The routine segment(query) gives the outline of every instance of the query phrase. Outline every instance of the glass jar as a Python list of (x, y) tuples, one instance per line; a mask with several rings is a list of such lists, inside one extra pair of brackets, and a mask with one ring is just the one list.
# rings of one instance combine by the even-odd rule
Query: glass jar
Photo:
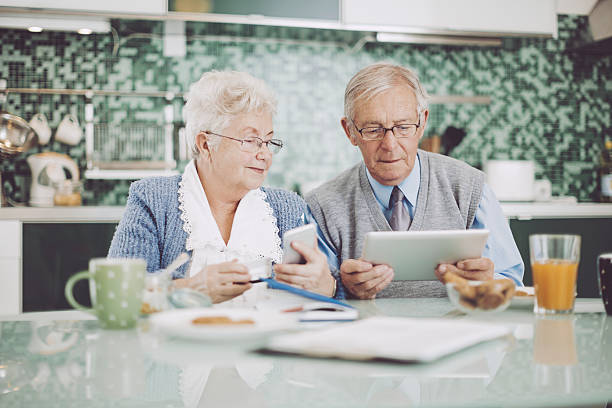
[(82, 204), (81, 194), (82, 188), (82, 182), (79, 180), (66, 179), (56, 183), (53, 183), (53, 187), (55, 188), (54, 201), (54, 205), (59, 206), (78, 206)]
[(167, 310), (170, 309), (170, 305), (168, 301), (168, 294), (173, 288), (173, 284), (169, 275), (163, 270), (156, 272), (147, 274), (145, 278), (145, 285), (141, 310), (141, 314), (149, 314)]

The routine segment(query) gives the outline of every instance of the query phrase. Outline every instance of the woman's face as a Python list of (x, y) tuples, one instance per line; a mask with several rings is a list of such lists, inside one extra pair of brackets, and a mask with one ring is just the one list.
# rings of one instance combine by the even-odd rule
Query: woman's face
[[(272, 153), (268, 150), (267, 145), (263, 145), (257, 152), (249, 152), (242, 150), (240, 141), (208, 134), (206, 135), (200, 134), (198, 138), (204, 137), (209, 138), (220, 138), (219, 144), (213, 149), (208, 149), (206, 153), (201, 152), (198, 162), (203, 160), (207, 163), (203, 163), (208, 170), (205, 177), (212, 177), (226, 187), (243, 196), (249, 191), (258, 188), (262, 185), (272, 161)], [(273, 130), (272, 115), (268, 112), (259, 114), (255, 113), (249, 113), (238, 115), (231, 121), (229, 126), (222, 130), (219, 134), (237, 139), (244, 139), (256, 137), (266, 141), (273, 137)]]

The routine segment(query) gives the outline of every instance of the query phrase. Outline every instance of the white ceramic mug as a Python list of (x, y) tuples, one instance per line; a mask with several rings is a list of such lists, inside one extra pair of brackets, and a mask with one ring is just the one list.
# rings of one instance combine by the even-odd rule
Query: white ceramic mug
[(49, 126), (47, 119), (44, 114), (40, 113), (36, 113), (30, 120), (29, 124), (36, 132), (38, 136), (40, 145), (44, 145), (48, 143), (51, 137), (52, 132)]
[(55, 140), (69, 145), (77, 145), (80, 141), (83, 135), (82, 130), (76, 117), (71, 114), (67, 114), (63, 118), (58, 127), (55, 134)]

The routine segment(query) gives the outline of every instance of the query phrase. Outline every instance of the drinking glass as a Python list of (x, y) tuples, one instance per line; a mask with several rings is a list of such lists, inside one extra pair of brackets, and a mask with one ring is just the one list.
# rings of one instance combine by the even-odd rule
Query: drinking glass
[(576, 293), (576, 283), (580, 252), (581, 237), (577, 235), (555, 234), (538, 234), (529, 236), (530, 248), (530, 256), (535, 292), (534, 312), (540, 314), (565, 314), (573, 312)]

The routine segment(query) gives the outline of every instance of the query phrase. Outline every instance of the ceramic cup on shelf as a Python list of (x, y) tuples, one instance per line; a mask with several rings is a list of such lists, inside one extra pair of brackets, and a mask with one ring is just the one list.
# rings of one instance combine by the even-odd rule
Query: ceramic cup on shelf
[(56, 130), (55, 136), (55, 140), (69, 145), (77, 145), (82, 138), (83, 134), (77, 118), (71, 114), (66, 114)]
[(46, 145), (49, 141), (51, 137), (52, 132), (45, 115), (41, 113), (36, 113), (31, 119), (29, 123), (30, 127), (34, 129), (38, 136), (40, 146), (41, 145)]
[[(89, 270), (80, 272), (72, 276), (67, 282), (65, 288), (65, 295), (69, 304), (76, 309), (87, 311), (96, 315), (102, 328), (117, 329), (127, 329), (135, 326), (141, 310), (146, 270), (146, 261), (142, 259), (100, 258), (94, 258), (89, 261)], [(89, 279), (89, 286), (93, 309), (86, 308), (75, 300), (72, 292), (74, 284), (81, 279)]]

